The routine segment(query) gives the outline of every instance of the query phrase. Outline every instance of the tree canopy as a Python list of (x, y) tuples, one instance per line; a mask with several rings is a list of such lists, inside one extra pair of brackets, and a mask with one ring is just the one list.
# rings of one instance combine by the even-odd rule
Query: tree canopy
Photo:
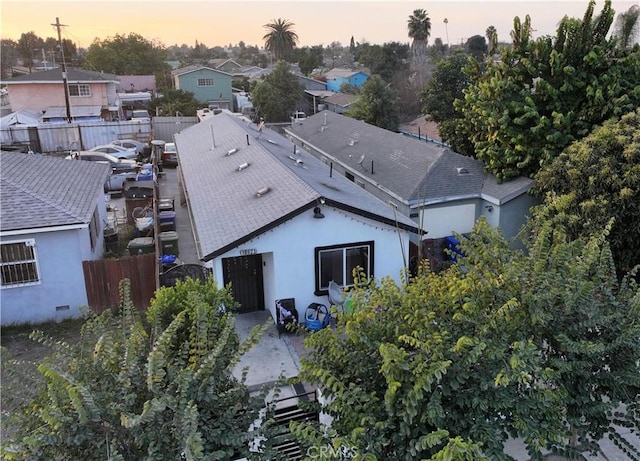
[(463, 100), (456, 100), (456, 108), (464, 117), (457, 120), (460, 132), (467, 133), (477, 156), (501, 182), (519, 175), (533, 175), (543, 166), (549, 163), (573, 142), (586, 136), (596, 126), (613, 116), (618, 116), (634, 110), (640, 103), (640, 47), (626, 48), (620, 46), (617, 39), (607, 37), (614, 15), (610, 0), (606, 0), (600, 15), (594, 16), (594, 1), (590, 2), (582, 20), (564, 17), (559, 24), (555, 37), (546, 36), (533, 40), (531, 36), (531, 21), (528, 15), (522, 23), (516, 16), (512, 33), (513, 46), (501, 49), (500, 62), (488, 61), (488, 66), (467, 66), (471, 82)]
[(609, 238), (614, 260), (620, 271), (627, 272), (640, 262), (640, 249), (637, 244), (640, 233), (640, 108), (619, 118), (610, 119), (583, 139), (574, 143), (548, 165), (540, 170), (535, 177), (538, 193), (545, 198), (544, 204), (535, 211), (566, 228), (569, 236), (574, 239), (595, 234), (614, 218)]
[[(166, 51), (162, 45), (154, 43), (135, 33), (125, 35), (117, 34), (113, 37), (102, 40), (96, 39), (89, 47), (85, 59), (84, 67), (90, 70), (101, 71), (118, 75), (158, 75), (169, 70), (166, 60)], [(163, 79), (156, 79), (162, 82)]]
[(376, 75), (372, 75), (362, 86), (356, 98), (345, 113), (348, 116), (382, 128), (394, 131), (398, 128), (399, 120), (398, 115), (397, 98), (395, 93), (383, 79)]
[(453, 460), (512, 459), (503, 451), (506, 438), (523, 438), (533, 459), (542, 459), (542, 451), (551, 448), (567, 455), (575, 454), (611, 430), (610, 414), (622, 402), (635, 402), (640, 388), (640, 323), (640, 289), (633, 279), (617, 280), (604, 232), (589, 240), (569, 240), (561, 228), (548, 223), (540, 227), (526, 254), (509, 248), (508, 242), (482, 219), (468, 238), (461, 238), (462, 259), (440, 274), (428, 272), (426, 264), (417, 276), (399, 285), (390, 279), (375, 281), (359, 278), (356, 289), (350, 293), (354, 312), (337, 313), (337, 328), (318, 331), (305, 340), (310, 355), (302, 361), (301, 379), (319, 386), (327, 403), (323, 408), (332, 425), (293, 424), (297, 437), (317, 447), (327, 443), (349, 447), (364, 459), (396, 460), (447, 459)]
[[(240, 342), (234, 327), (234, 316), (226, 310), (235, 305), (229, 290), (218, 289), (212, 278), (202, 285), (192, 280), (181, 282), (174, 288), (162, 288), (157, 292), (144, 323), (129, 299), (128, 281), (122, 282), (123, 305), (120, 311), (107, 311), (99, 315), (91, 315), (84, 324), (80, 344), (56, 343), (57, 355), (42, 362), (39, 367), (46, 385), (35, 400), (23, 408), (23, 413), (16, 415), (17, 435), (1, 447), (2, 458), (8, 460), (38, 459), (111, 460), (129, 460), (206, 459), (233, 460), (243, 456), (251, 457), (247, 447), (261, 432), (250, 428), (265, 408), (264, 395), (249, 397), (246, 386), (231, 373), (240, 356), (257, 341), (262, 329), (256, 327), (245, 342)], [(39, 341), (51, 341), (39, 331), (32, 336)]]
[(267, 122), (282, 122), (289, 121), (292, 112), (304, 94), (304, 89), (297, 76), (290, 72), (288, 64), (283, 61), (279, 61), (272, 72), (266, 76), (264, 80), (256, 85), (252, 93), (252, 101), (257, 110), (259, 115), (264, 118)]

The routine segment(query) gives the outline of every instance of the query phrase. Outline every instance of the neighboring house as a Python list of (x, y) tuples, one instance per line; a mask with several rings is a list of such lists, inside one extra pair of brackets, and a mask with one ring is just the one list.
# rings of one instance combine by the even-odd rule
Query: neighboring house
[(319, 107), (319, 111), (324, 109), (340, 114), (344, 114), (348, 110), (350, 106), (353, 101), (357, 96), (353, 94), (343, 93), (333, 93), (325, 97), (321, 101), (323, 107)]
[[(64, 85), (61, 68), (24, 75), (1, 81), (0, 83), (7, 86), (10, 106), (13, 111), (28, 109), (37, 111), (43, 114), (43, 121), (53, 122), (64, 121), (67, 115)], [(86, 120), (110, 120), (115, 117), (119, 116), (117, 89), (119, 84), (117, 76), (72, 68), (67, 70), (67, 79), (69, 99), (69, 108), (73, 121)]]
[(327, 89), (336, 92), (340, 92), (340, 88), (344, 83), (348, 83), (356, 87), (360, 87), (368, 80), (369, 76), (364, 72), (360, 70), (354, 70), (343, 68), (333, 68), (322, 76), (326, 81), (327, 85)]
[(268, 308), (275, 320), (275, 302), (279, 299), (293, 299), (300, 318), (311, 303), (321, 303), (329, 307), (328, 284), (332, 280), (344, 287), (353, 284), (352, 268), (360, 265), (368, 275), (377, 279), (386, 276), (399, 280), (407, 263), (410, 236), (419, 231), (414, 223), (305, 152), (297, 149), (281, 135), (264, 127), (258, 130), (256, 125), (226, 111), (222, 111), (175, 135), (184, 194), (187, 199), (199, 258), (210, 268), (219, 287), (231, 284), (234, 296), (241, 306), (241, 312)]
[(210, 108), (215, 108), (233, 110), (232, 81), (232, 74), (208, 67), (194, 65), (173, 70), (172, 75), (176, 89), (192, 93), (197, 100)]
[(3, 152), (0, 157), (0, 209), (2, 218), (0, 222), (0, 294), (1, 302), (0, 325), (4, 325), (56, 321), (81, 316), (80, 307), (88, 305), (82, 261), (99, 259), (103, 256), (104, 244), (103, 234), (107, 217), (104, 185), (111, 171), (108, 165), (91, 162), (74, 161), (53, 157)]
[(329, 111), (324, 111), (308, 118), (302, 123), (284, 129), (289, 139), (333, 168), (334, 173), (345, 176), (363, 189), (397, 209), (399, 213), (412, 218), (419, 227), (427, 231), (429, 239), (446, 239), (454, 232), (462, 234), (470, 232), (479, 217), (484, 216), (492, 226), (499, 227), (507, 238), (515, 237), (525, 222), (530, 208), (537, 201), (528, 193), (534, 184), (530, 178), (521, 177), (498, 185), (495, 176), (484, 173), (483, 163), (478, 160), (455, 153), (443, 144), (423, 141), (384, 129)]

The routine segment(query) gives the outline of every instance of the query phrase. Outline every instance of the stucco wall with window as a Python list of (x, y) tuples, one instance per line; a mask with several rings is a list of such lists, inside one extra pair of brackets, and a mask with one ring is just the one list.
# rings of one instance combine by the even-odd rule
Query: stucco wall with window
[(324, 218), (320, 219), (314, 218), (313, 210), (309, 210), (279, 226), (224, 254), (209, 263), (219, 286), (223, 286), (222, 259), (239, 256), (248, 251), (262, 254), (264, 291), (265, 306), (275, 319), (275, 299), (294, 298), (300, 319), (303, 318), (307, 306), (313, 302), (321, 303), (329, 307), (328, 295), (317, 294), (316, 279), (318, 273), (315, 256), (317, 248), (322, 248), (367, 242), (372, 242), (373, 246), (372, 263), (373, 275), (377, 280), (388, 275), (399, 282), (404, 266), (404, 258), (408, 256), (409, 234), (394, 227), (325, 205), (321, 210)]
[[(66, 106), (64, 87), (61, 83), (48, 83), (12, 84), (8, 85), (9, 89), (9, 99), (12, 110), (26, 109), (43, 111), (50, 107), (58, 106), (62, 107)], [(82, 94), (78, 96), (70, 96), (69, 100), (70, 106), (107, 106), (115, 102), (114, 84), (108, 89), (106, 84), (93, 84), (73, 82), (68, 82)], [(86, 93), (88, 88), (89, 94)]]
[(30, 323), (39, 323), (47, 321), (57, 321), (80, 316), (80, 307), (87, 305), (87, 299), (82, 264), (83, 260), (95, 259), (102, 255), (103, 241), (100, 234), (92, 251), (89, 229), (86, 226), (82, 228), (43, 233), (3, 236), (1, 243), (31, 241), (35, 243), (34, 251), (38, 273), (38, 280), (23, 284), (4, 284), (0, 290), (0, 296), (2, 304), (0, 319), (2, 325)]

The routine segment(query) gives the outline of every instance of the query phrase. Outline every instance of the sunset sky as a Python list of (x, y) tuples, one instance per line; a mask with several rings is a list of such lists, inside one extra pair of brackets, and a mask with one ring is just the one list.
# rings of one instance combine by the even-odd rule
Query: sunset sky
[[(331, 1), (304, 0), (204, 1), (149, 0), (109, 1), (96, 0), (67, 1), (3, 0), (0, 4), (0, 37), (17, 40), (22, 33), (32, 31), (42, 38), (58, 37), (53, 25), (57, 17), (64, 26), (61, 37), (71, 40), (81, 47), (88, 47), (95, 38), (103, 40), (119, 34), (124, 35), (134, 32), (151, 41), (159, 42), (165, 46), (201, 43), (209, 47), (236, 44), (241, 41), (248, 45), (265, 46), (262, 38), (267, 31), (263, 26), (277, 18), (285, 19), (295, 24), (293, 28), (300, 38), (299, 46), (327, 45), (335, 41), (348, 45), (352, 36), (356, 42), (378, 44), (393, 41), (408, 43), (407, 21), (414, 9), (421, 8), (426, 9), (432, 24), (430, 43), (439, 36), (444, 43), (459, 44), (474, 35), (485, 35), (486, 27), (493, 25), (497, 29), (499, 41), (509, 41), (515, 15), (523, 19), (529, 13), (535, 36), (554, 34), (558, 23), (563, 16), (582, 18), (588, 4), (588, 0), (545, 1), (537, 0), (485, 1), (481, 0), (393, 1), (370, 0), (366, 1), (339, 0)], [(612, 4), (616, 13), (625, 11), (637, 1), (613, 0)], [(601, 11), (605, 0), (596, 0), (595, 14)]]

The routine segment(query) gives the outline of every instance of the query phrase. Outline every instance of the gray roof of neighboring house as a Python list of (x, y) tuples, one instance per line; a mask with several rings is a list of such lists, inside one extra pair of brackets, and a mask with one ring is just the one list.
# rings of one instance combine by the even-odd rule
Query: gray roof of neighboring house
[(9, 231), (82, 224), (86, 224), (91, 221), (98, 199), (103, 190), (104, 184), (111, 170), (108, 165), (91, 162), (67, 160), (55, 157), (3, 152), (0, 156), (0, 208), (1, 212), (0, 231)]
[[(67, 81), (70, 83), (100, 83), (119, 82), (119, 77), (115, 75), (73, 68), (67, 69)], [(51, 70), (32, 73), (23, 75), (2, 81), (2, 83), (8, 84), (17, 83), (46, 83), (55, 81), (62, 83), (63, 80), (61, 67)]]
[(198, 65), (191, 65), (187, 66), (174, 69), (170, 72), (172, 76), (179, 76), (200, 70), (209, 70), (209, 71), (225, 75), (231, 76), (233, 75), (224, 71), (214, 68), (208, 66)]
[(348, 78), (354, 75), (361, 73), (367, 75), (364, 70), (355, 70), (344, 68), (334, 68), (322, 75), (328, 80), (339, 78)]
[(356, 97), (356, 95), (345, 93), (333, 93), (333, 94), (324, 98), (322, 102), (325, 102), (331, 104), (337, 105), (342, 107), (346, 107), (350, 105)]
[[(414, 221), (400, 215), (396, 216), (390, 207), (341, 175), (331, 173), (329, 166), (298, 148), (294, 155), (294, 145), (281, 135), (267, 128), (258, 133), (255, 124), (223, 111), (175, 135), (180, 164), (200, 252), (204, 260), (209, 260), (271, 229), (304, 211), (312, 209), (322, 197), (328, 206), (333, 206), (359, 215), (414, 232), (419, 232)], [(262, 188), (270, 188), (269, 192), (257, 195)], [(250, 165), (239, 171), (238, 167), (246, 163)], [(238, 150), (228, 155), (234, 149)]]
[(285, 128), (286, 132), (318, 150), (332, 160), (340, 163), (347, 169), (395, 195), (410, 205), (422, 202), (433, 203), (465, 198), (485, 196), (501, 204), (530, 189), (533, 183), (531, 179), (521, 178), (514, 182), (498, 184), (493, 176), (485, 173), (481, 161), (455, 153), (443, 144), (423, 141), (374, 126), (358, 120), (326, 110), (307, 118), (304, 122)]

